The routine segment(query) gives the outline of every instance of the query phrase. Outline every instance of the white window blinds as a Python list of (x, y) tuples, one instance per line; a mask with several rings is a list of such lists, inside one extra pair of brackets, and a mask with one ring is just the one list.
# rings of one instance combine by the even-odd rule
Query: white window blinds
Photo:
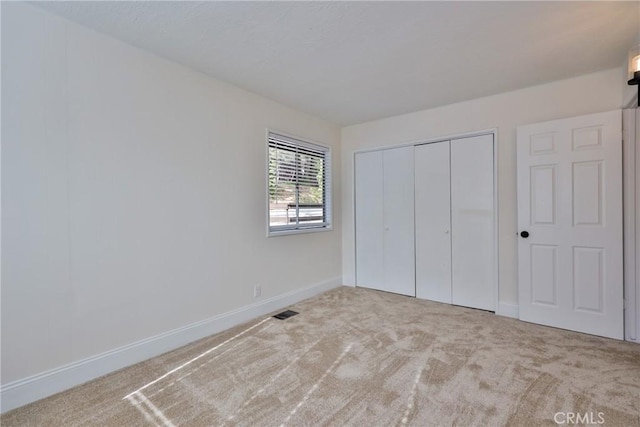
[(330, 148), (271, 132), (268, 133), (268, 143), (269, 223), (269, 233), (276, 233), (286, 231), (305, 230), (317, 228), (327, 228), (331, 227), (330, 178)]

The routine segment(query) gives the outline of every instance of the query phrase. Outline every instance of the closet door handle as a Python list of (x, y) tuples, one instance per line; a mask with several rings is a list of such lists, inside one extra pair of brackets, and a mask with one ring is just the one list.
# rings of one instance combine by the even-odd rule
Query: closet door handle
[(522, 231), (520, 234), (521, 237), (524, 238), (528, 238), (530, 234), (529, 233), (528, 231)]

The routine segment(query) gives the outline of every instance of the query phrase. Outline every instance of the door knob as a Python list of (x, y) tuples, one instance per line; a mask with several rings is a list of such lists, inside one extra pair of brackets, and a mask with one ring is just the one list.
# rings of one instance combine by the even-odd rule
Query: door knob
[(528, 238), (530, 234), (529, 233), (528, 231), (522, 231), (520, 234), (521, 237), (524, 238)]

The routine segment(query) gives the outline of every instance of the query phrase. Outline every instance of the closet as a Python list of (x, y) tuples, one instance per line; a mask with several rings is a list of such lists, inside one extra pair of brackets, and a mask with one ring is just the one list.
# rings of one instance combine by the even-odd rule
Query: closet
[(356, 259), (356, 283), (360, 286), (415, 296), (424, 299), (489, 310), (495, 310), (495, 266), (494, 147), (493, 133), (399, 148), (356, 153), (355, 161)]
[(415, 296), (414, 196), (414, 161), (413, 154), (414, 146), (358, 153), (355, 157), (356, 262), (358, 286)]
[(415, 146), (415, 235), (416, 257), (416, 297), (487, 310), (495, 310), (494, 293), (495, 282), (494, 273), (494, 210), (493, 135), (478, 136)]

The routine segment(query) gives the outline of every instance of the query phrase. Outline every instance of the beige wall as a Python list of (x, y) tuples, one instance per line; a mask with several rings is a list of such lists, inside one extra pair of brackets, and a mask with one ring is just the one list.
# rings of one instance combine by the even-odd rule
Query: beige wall
[(622, 96), (621, 69), (617, 68), (571, 79), (433, 109), (342, 128), (342, 163), (343, 189), (342, 208), (343, 230), (343, 279), (345, 284), (354, 284), (355, 276), (353, 192), (353, 153), (358, 150), (393, 145), (475, 131), (497, 128), (498, 164), (498, 184), (499, 258), (500, 302), (503, 307), (517, 305), (516, 212), (516, 127), (520, 125), (616, 109), (620, 108)]
[[(155, 56), (25, 4), (7, 2), (2, 5), (2, 380), (5, 384), (283, 294), (328, 281), (341, 280), (340, 170), (340, 128)], [(272, 238), (266, 238), (266, 151), (265, 130), (269, 127), (333, 146), (334, 163), (334, 231)], [(253, 286), (262, 284), (262, 298), (253, 298)]]

